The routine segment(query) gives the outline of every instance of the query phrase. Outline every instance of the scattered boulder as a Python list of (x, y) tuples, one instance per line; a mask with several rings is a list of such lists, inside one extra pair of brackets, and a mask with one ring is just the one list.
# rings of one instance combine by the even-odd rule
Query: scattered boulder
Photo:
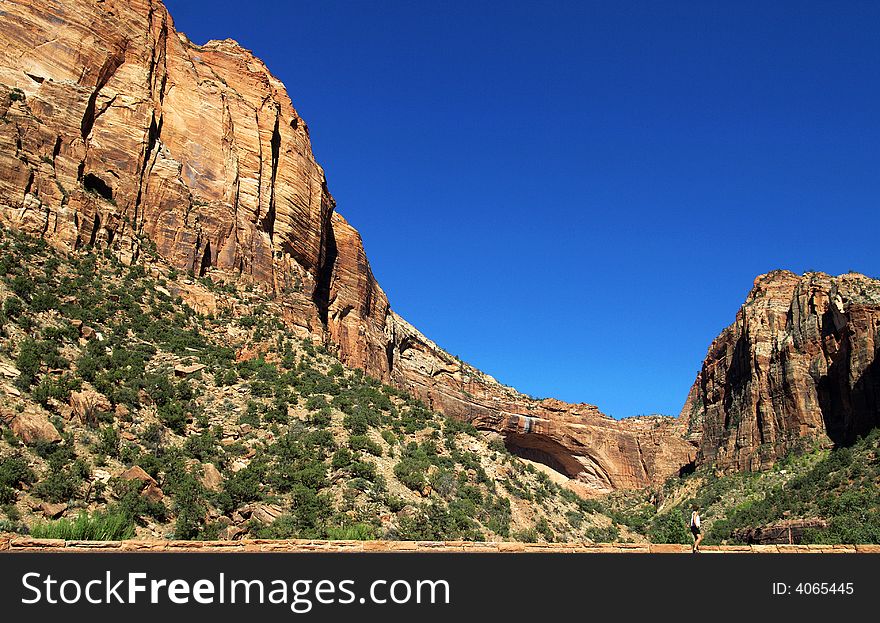
[(67, 504), (63, 503), (51, 504), (53, 503), (43, 502), (39, 507), (40, 510), (46, 518), (55, 519), (62, 515), (67, 509)]
[(93, 471), (92, 477), (96, 482), (100, 482), (105, 484), (109, 482), (111, 478), (111, 473), (103, 469), (98, 468)]
[(154, 402), (150, 394), (143, 389), (139, 389), (138, 392), (138, 401), (141, 405), (148, 406), (154, 404)]
[(112, 407), (111, 403), (104, 395), (92, 390), (85, 389), (78, 392), (72, 392), (70, 396), (69, 404), (72, 410), (71, 417), (76, 416), (83, 423), (92, 423), (96, 421), (98, 413), (107, 413), (111, 411)]
[(119, 478), (123, 480), (136, 482), (140, 483), (141, 496), (150, 502), (157, 503), (161, 502), (165, 498), (164, 493), (155, 480), (138, 465), (136, 465), (119, 474)]
[(202, 485), (207, 489), (211, 491), (220, 491), (223, 482), (223, 478), (221, 474), (214, 464), (210, 463), (206, 463), (202, 465), (202, 476), (200, 479)]
[(157, 503), (161, 502), (164, 498), (164, 493), (158, 485), (154, 481), (153, 483), (148, 484), (141, 493), (141, 496), (150, 502)]
[(175, 376), (180, 377), (186, 377), (196, 373), (202, 370), (206, 367), (204, 364), (194, 364), (190, 365), (177, 365), (174, 370)]
[(0, 417), (20, 440), (29, 445), (40, 442), (47, 443), (53, 443), (60, 442), (62, 438), (55, 427), (44, 413), (31, 411), (19, 413), (5, 411), (0, 413)]
[(80, 333), (81, 337), (87, 340), (91, 340), (95, 338), (97, 332), (93, 328), (86, 325), (82, 325), (80, 329)]
[(219, 540), (229, 541), (236, 540), (240, 540), (241, 538), (246, 532), (243, 528), (233, 525), (229, 525), (220, 530), (218, 536)]
[(271, 524), (283, 514), (283, 509), (280, 505), (258, 503), (256, 504), (250, 504), (245, 506), (240, 509), (241, 517), (255, 519), (265, 524)]
[(399, 519), (406, 518), (412, 518), (418, 515), (418, 511), (417, 508), (411, 505), (407, 504), (401, 510), (396, 513), (396, 517)]
[(248, 466), (248, 462), (241, 459), (236, 459), (230, 464), (230, 468), (233, 473), (240, 471), (244, 469)]
[(4, 363), (0, 363), (0, 372), (4, 377), (11, 378), (17, 378), (21, 373), (17, 368), (10, 364)]
[(144, 484), (157, 485), (156, 481), (144, 470), (138, 465), (136, 465), (119, 474), (120, 479), (128, 481), (138, 481)]

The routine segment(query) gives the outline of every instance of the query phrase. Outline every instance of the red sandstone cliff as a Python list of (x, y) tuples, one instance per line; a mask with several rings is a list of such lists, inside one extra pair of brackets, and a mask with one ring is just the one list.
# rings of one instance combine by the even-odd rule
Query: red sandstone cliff
[(800, 276), (781, 270), (758, 277), (735, 321), (712, 344), (682, 411), (681, 419), (700, 446), (698, 463), (713, 463), (721, 468), (759, 469), (772, 463), (803, 437), (814, 437), (845, 445), (880, 422), (880, 282), (855, 273), (834, 277), (818, 272)]
[(19, 0), (3, 2), (0, 28), (0, 222), (41, 236), (67, 250), (95, 243), (109, 245), (126, 258), (138, 255), (148, 239), (171, 264), (198, 274), (215, 271), (253, 282), (281, 301), (286, 321), (305, 335), (323, 337), (337, 345), (342, 361), (418, 394), (440, 411), (502, 433), (513, 450), (551, 465), (572, 478), (574, 488), (591, 493), (658, 483), (695, 459), (737, 469), (768, 465), (802, 436), (815, 434), (843, 444), (878, 422), (880, 385), (877, 356), (880, 285), (864, 276), (776, 273), (760, 277), (733, 325), (714, 341), (680, 418), (636, 418), (616, 422), (591, 406), (531, 400), (452, 357), (392, 312), (371, 271), (358, 233), (337, 213), (322, 170), (312, 155), (307, 126), (295, 111), (284, 87), (254, 55), (231, 40), (195, 45), (177, 31), (159, 0)]

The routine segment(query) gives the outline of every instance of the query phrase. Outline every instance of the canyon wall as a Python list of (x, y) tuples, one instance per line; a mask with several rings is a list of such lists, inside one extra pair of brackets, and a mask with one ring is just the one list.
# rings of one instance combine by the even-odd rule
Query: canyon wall
[(197, 45), (176, 30), (166, 8), (157, 0), (16, 0), (2, 3), (0, 28), (0, 223), (44, 237), (57, 247), (73, 251), (88, 245), (108, 245), (130, 261), (151, 248), (174, 266), (200, 277), (210, 271), (250, 282), (280, 301), (286, 322), (299, 333), (332, 341), (344, 362), (415, 393), (439, 411), (502, 434), (511, 450), (548, 464), (571, 478), (572, 489), (587, 494), (658, 483), (694, 458), (695, 446), (682, 439), (680, 423), (669, 418), (636, 418), (618, 422), (589, 405), (570, 405), (553, 400), (534, 401), (455, 359), (391, 311), (388, 300), (374, 278), (358, 233), (337, 213), (322, 170), (312, 155), (307, 126), (297, 113), (282, 83), (250, 52), (229, 39)]
[(853, 272), (835, 277), (818, 272), (799, 276), (785, 270), (759, 276), (733, 324), (724, 330), (712, 344), (679, 418), (699, 447), (697, 464), (712, 463), (721, 469), (760, 469), (769, 466), (805, 438), (815, 438), (828, 444), (847, 445), (880, 423), (880, 282)]

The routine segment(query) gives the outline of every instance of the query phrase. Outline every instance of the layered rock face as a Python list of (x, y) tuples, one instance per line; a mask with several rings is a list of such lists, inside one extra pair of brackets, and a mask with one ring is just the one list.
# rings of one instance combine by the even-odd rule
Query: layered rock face
[(658, 483), (694, 459), (696, 447), (684, 439), (683, 423), (667, 418), (611, 419), (589, 405), (570, 405), (553, 400), (533, 401), (450, 356), (390, 310), (388, 300), (374, 278), (359, 235), (337, 212), (322, 170), (312, 155), (307, 126), (296, 112), (283, 86), (254, 55), (229, 39), (196, 45), (175, 30), (169, 14), (159, 0), (19, 0), (3, 2), (0, 23), (0, 222), (42, 236), (58, 247), (74, 250), (92, 244), (108, 245), (131, 260), (152, 246), (170, 264), (199, 276), (211, 271), (247, 280), (278, 298), (286, 321), (304, 335), (324, 337), (336, 345), (342, 361), (417, 394), (437, 410), (502, 434), (511, 450), (548, 464), (572, 479), (572, 488), (588, 494)]
[(175, 265), (199, 275), (214, 267), (235, 271), (287, 298), (304, 328), (320, 327), (313, 298), (325, 273), (332, 269), (327, 244), (334, 204), (321, 170), (312, 155), (306, 126), (295, 111), (284, 88), (255, 57), (232, 41), (213, 41), (197, 47), (176, 31), (162, 3), (144, 0), (130, 2), (69, 0), (44, 2), (4, 2), (0, 51), (0, 171), (0, 217), (4, 222), (44, 236), (57, 245), (71, 249), (98, 242), (111, 243), (124, 252), (137, 254), (143, 237), (153, 240), (159, 253)]
[(554, 399), (534, 400), (499, 383), (491, 377), (449, 355), (395, 314), (392, 321), (394, 350), (393, 376), (397, 382), (425, 400), (433, 408), (450, 416), (470, 421), (480, 429), (497, 431), (503, 434), (508, 449), (522, 456), (548, 465), (571, 479), (569, 487), (585, 495), (607, 492), (619, 488), (637, 488), (660, 483), (694, 460), (697, 448), (684, 437), (685, 425), (682, 420), (656, 416), (641, 417), (616, 420), (601, 413), (597, 407), (586, 404), (571, 405)]
[(735, 322), (714, 341), (689, 395), (680, 419), (699, 446), (698, 463), (713, 463), (721, 469), (758, 469), (770, 465), (803, 437), (818, 437), (837, 444), (849, 444), (880, 422), (880, 282), (852, 272), (835, 278), (819, 272), (799, 276), (786, 271), (777, 271), (758, 277)]

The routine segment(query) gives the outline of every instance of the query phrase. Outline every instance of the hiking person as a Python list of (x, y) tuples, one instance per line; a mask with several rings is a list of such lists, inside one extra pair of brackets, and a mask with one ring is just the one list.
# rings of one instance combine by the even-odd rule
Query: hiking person
[(694, 506), (691, 514), (690, 523), (690, 529), (694, 538), (694, 543), (692, 547), (692, 553), (699, 553), (699, 546), (702, 539), (701, 529), (700, 528), (701, 520), (698, 507)]

